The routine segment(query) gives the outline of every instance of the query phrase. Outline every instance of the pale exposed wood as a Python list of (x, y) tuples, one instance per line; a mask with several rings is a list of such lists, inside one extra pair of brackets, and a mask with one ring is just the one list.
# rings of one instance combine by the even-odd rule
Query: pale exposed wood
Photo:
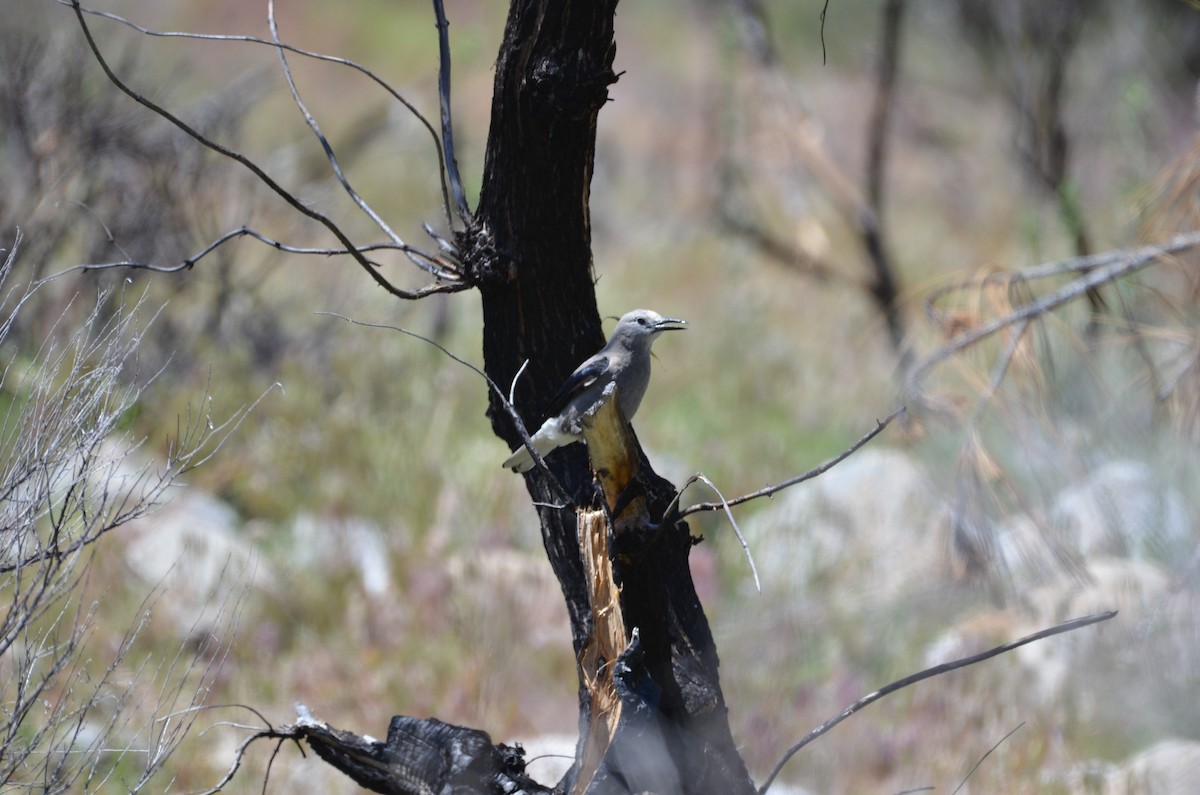
[(617, 387), (614, 383), (605, 393), (605, 400), (581, 421), (593, 470), (603, 489), (607, 510), (580, 510), (577, 515), (578, 537), (592, 614), (592, 633), (585, 643), (579, 661), (581, 676), (591, 699), (591, 725), (580, 762), (580, 771), (573, 792), (581, 795), (590, 784), (611, 742), (620, 718), (621, 705), (613, 680), (613, 665), (627, 644), (626, 630), (612, 568), (608, 517), (617, 507), (622, 494), (636, 473), (638, 458), (632, 434), (616, 400)]

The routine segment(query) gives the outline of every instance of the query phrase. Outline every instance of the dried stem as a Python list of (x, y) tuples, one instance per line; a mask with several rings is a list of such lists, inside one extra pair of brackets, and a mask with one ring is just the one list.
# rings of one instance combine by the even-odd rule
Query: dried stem
[[(744, 551), (752, 571), (757, 592), (762, 593), (761, 582), (757, 568), (748, 544), (730, 509), (730, 504), (712, 481), (701, 472), (695, 472), (678, 491), (664, 514), (669, 517), (678, 505), (679, 500), (686, 489), (697, 481), (702, 481), (720, 498), (722, 507)], [(678, 517), (682, 518), (683, 514)]]
[(268, 0), (268, 24), (284, 76), (293, 100), (308, 126), (321, 145), (332, 170), (336, 178), (352, 201), (399, 247), (405, 247), (405, 243), (399, 236), (367, 203), (349, 183), (329, 142), (315, 119), (301, 98), (286, 56), (286, 51), (278, 46), (281, 42), (278, 31), (274, 0)]

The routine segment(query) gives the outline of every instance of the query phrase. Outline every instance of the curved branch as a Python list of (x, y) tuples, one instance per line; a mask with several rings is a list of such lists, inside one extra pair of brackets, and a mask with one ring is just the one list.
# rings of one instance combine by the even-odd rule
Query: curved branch
[(298, 212), (324, 226), (344, 246), (348, 253), (378, 285), (394, 296), (406, 299), (417, 299), (436, 292), (451, 292), (466, 289), (469, 285), (464, 282), (437, 283), (412, 292), (398, 287), (380, 273), (378, 267), (364, 256), (337, 224), (325, 215), (307, 206), (293, 194), (284, 188), (248, 157), (209, 138), (164, 108), (132, 89), (115, 74), (96, 43), (78, 0), (68, 0), (75, 13), (89, 48), (107, 77), (118, 89), (137, 102), (169, 122), (202, 145), (242, 165)]
[[(432, 125), (416, 106), (370, 69), (352, 60), (316, 52), (285, 43), (248, 35), (220, 34), (205, 34), (181, 31), (159, 31), (141, 26), (119, 15), (80, 5), (79, 10), (87, 14), (104, 18), (151, 37), (240, 42), (260, 44), (288, 51), (306, 58), (345, 66), (364, 75), (389, 94), (417, 119), (431, 136), (439, 162), (439, 179), (444, 205), (449, 208), (449, 196), (445, 178), (446, 164), (438, 135)], [(76, 5), (75, 0), (55, 0), (60, 4), (69, 6)], [(452, 220), (447, 209), (447, 222), (452, 225)]]
[(729, 503), (713, 482), (701, 472), (695, 472), (679, 490), (664, 514), (669, 516), (676, 506), (684, 491), (691, 485), (698, 481), (703, 481), (721, 500), (720, 505), (723, 509), (732, 527), (749, 563), (758, 593), (762, 593), (760, 576), (749, 546), (734, 517)]
[[(1031, 281), (1067, 274), (1087, 274), (1099, 268), (1123, 261), (1150, 249), (1158, 248), (1158, 244), (1135, 249), (1117, 249), (1099, 253), (1050, 262), (1011, 271), (993, 272), (981, 278), (966, 281), (938, 289), (925, 300), (926, 313), (933, 311), (933, 306), (944, 297), (955, 292), (984, 286), (997, 279), (1011, 277)], [(1175, 254), (1200, 245), (1200, 232), (1179, 234), (1161, 246), (1164, 254)]]
[[(76, 265), (48, 278), (54, 278), (62, 273), (78, 270), (98, 270), (116, 268), (124, 268), (164, 273), (174, 273), (190, 269), (198, 262), (231, 240), (242, 237), (251, 237), (278, 251), (293, 254), (328, 257), (349, 255), (352, 250), (344, 248), (329, 248), (303, 247), (283, 243), (246, 226), (230, 230), (220, 235), (194, 254), (172, 265), (160, 265), (138, 261), (129, 257), (105, 225), (100, 221), (109, 243), (126, 255), (126, 259), (105, 262)], [(453, 279), (453, 272), (444, 270), (445, 263), (440, 259), (407, 245), (398, 245), (394, 243), (374, 243), (356, 246), (355, 250), (363, 254), (376, 251), (400, 251), (412, 258), (424, 258), (428, 261), (416, 263), (424, 270), (439, 279)], [(450, 290), (438, 288), (437, 292), (445, 292)], [(445, 288), (458, 286), (452, 283)]]
[(302, 99), (287, 60), (286, 51), (278, 46), (281, 42), (278, 31), (274, 0), (268, 0), (268, 24), (285, 79), (294, 102), (308, 126), (321, 145), (334, 175), (352, 201), (395, 243), (400, 246), (405, 246), (404, 242), (399, 236), (370, 206), (349, 183), (329, 142), (315, 119)]
[(1018, 731), (1027, 724), (1023, 721), (1011, 730), (985, 752), (975, 764), (956, 788), (950, 795), (958, 795), (972, 775), (993, 752)]

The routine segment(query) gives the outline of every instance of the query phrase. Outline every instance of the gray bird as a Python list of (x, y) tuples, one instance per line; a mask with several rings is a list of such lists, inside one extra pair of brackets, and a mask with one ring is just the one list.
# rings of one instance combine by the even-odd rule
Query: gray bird
[[(651, 310), (638, 309), (629, 312), (621, 318), (604, 348), (581, 364), (567, 379), (549, 405), (545, 422), (531, 438), (540, 455), (544, 457), (551, 451), (581, 439), (580, 418), (600, 401), (605, 387), (615, 380), (622, 411), (627, 419), (633, 418), (647, 389), (651, 371), (651, 345), (661, 332), (669, 330), (683, 330), (687, 324), (682, 319), (666, 318)], [(529, 452), (522, 444), (502, 466), (517, 472), (528, 472), (535, 465)]]

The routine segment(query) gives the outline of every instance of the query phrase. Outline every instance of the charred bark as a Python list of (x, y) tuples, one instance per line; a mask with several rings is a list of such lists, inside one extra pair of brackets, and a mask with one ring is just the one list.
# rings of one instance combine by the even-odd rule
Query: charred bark
[[(595, 300), (588, 204), (598, 116), (614, 80), (613, 0), (518, 0), (512, 4), (496, 68), (491, 125), (479, 208), (464, 247), (483, 299), (485, 368), (494, 381), (507, 387), (526, 359), (530, 362), (515, 390), (516, 404), (527, 425), (536, 427), (550, 398), (573, 368), (605, 343)], [(624, 698), (637, 704), (618, 725), (611, 748), (639, 745), (628, 740), (653, 726), (663, 753), (638, 761), (611, 756), (588, 788), (592, 792), (748, 793), (754, 790), (730, 734), (718, 677), (716, 649), (691, 579), (687, 555), (695, 542), (686, 524), (661, 522), (675, 491), (640, 454), (639, 476), (631, 488), (644, 495), (648, 510), (641, 525), (617, 536), (612, 552), (626, 626), (640, 638), (623, 666)], [(575, 653), (580, 655), (593, 631), (588, 586), (580, 557), (574, 508), (539, 507), (544, 545), (568, 605)], [(579, 444), (554, 453), (548, 465), (578, 506), (600, 504), (585, 450)], [(545, 473), (535, 468), (525, 479), (535, 504), (553, 504), (557, 500)], [(496, 434), (514, 447), (520, 437), (493, 395), (489, 414)], [(591, 714), (583, 678), (579, 683), (580, 729), (585, 736)], [(578, 764), (562, 785), (572, 788)], [(627, 724), (634, 727), (629, 739), (621, 738)]]
[(550, 789), (536, 783), (526, 775), (522, 749), (494, 743), (485, 732), (442, 722), (432, 718), (423, 720), (402, 716), (392, 718), (386, 741), (378, 741), (331, 727), (304, 715), (295, 726), (288, 728), (289, 736), (302, 737), (320, 758), (342, 771), (364, 788), (389, 795), (549, 795)]
[[(692, 581), (687, 557), (696, 540), (685, 523), (664, 517), (676, 489), (654, 473), (629, 429), (626, 471), (637, 473), (614, 505), (607, 504), (593, 476), (584, 444), (557, 450), (549, 459), (550, 474), (536, 467), (525, 475), (528, 492), (538, 509), (545, 550), (566, 599), (577, 660), (580, 738), (576, 763), (555, 792), (749, 795), (755, 790), (732, 740), (719, 680), (716, 648)], [(530, 362), (515, 385), (515, 404), (527, 427), (535, 427), (563, 379), (605, 343), (595, 299), (589, 209), (598, 115), (613, 83), (615, 0), (513, 0), (497, 62), (490, 129), (478, 210), (456, 241), (466, 274), (482, 296), (484, 370), (505, 391), (526, 361)], [(520, 779), (520, 759), (479, 731), (397, 716), (384, 744), (342, 733), (318, 749), (323, 758), (379, 792), (495, 792), (498, 781), (518, 792), (538, 792), (538, 785)], [(599, 535), (609, 593), (616, 594), (626, 622), (598, 656), (594, 643), (595, 566), (585, 570), (577, 525), (586, 514)], [(496, 394), (487, 411), (495, 433), (514, 448), (521, 436)], [(610, 715), (592, 715), (597, 682), (607, 688)], [(620, 533), (612, 532), (612, 516), (625, 513)], [(554, 479), (571, 498), (564, 506)], [(587, 765), (581, 765), (587, 748), (594, 752)]]

